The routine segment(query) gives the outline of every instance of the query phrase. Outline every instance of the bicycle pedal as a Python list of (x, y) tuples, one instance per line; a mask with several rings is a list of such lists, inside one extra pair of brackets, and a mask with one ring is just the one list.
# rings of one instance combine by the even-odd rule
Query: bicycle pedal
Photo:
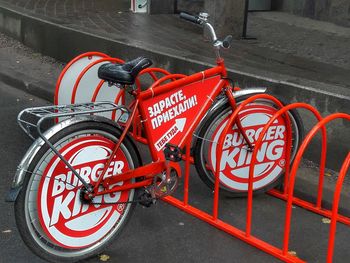
[(182, 152), (180, 148), (176, 145), (175, 145), (168, 143), (165, 146), (163, 152), (164, 150), (165, 159), (170, 161), (177, 162), (181, 161), (182, 159)]
[(154, 203), (153, 200), (154, 200), (151, 195), (150, 193), (144, 191), (143, 193), (139, 195), (138, 199), (138, 203), (143, 206), (146, 207), (152, 207), (150, 206)]

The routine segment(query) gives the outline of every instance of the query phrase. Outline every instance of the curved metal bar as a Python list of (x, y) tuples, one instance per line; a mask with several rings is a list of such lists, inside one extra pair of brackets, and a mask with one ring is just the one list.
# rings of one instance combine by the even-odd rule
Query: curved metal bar
[(182, 74), (169, 74), (171, 75), (167, 75), (159, 79), (151, 85), (152, 86), (148, 88), (151, 89), (152, 89), (158, 86), (162, 83), (170, 79), (173, 79), (174, 80), (182, 78), (187, 77), (186, 75)]
[[(285, 106), (273, 115), (272, 117), (264, 127), (260, 134), (258, 139), (256, 142), (254, 150), (252, 154), (252, 158), (249, 171), (249, 191), (250, 189), (249, 195), (252, 199), (252, 184), (254, 173), (253, 173), (257, 160), (257, 154), (262, 144), (262, 141), (268, 129), (273, 123), (275, 120), (284, 114), (293, 109), (302, 108), (306, 109), (312, 112), (315, 116), (318, 121), (322, 121), (322, 117), (316, 109), (309, 105), (304, 103), (295, 103)], [(292, 141), (292, 133), (290, 125), (290, 122), (287, 122), (287, 143), (286, 150), (287, 148), (286, 165), (284, 186), (284, 193), (288, 192), (287, 191), (290, 166), (290, 162)], [(322, 202), (322, 197), (323, 182), (324, 172), (324, 168), (326, 159), (326, 151), (327, 150), (321, 152), (321, 166), (323, 169), (320, 169), (320, 174), (318, 196), (317, 204)], [(324, 127), (322, 130), (322, 141), (325, 148), (326, 149), (326, 130)], [(251, 220), (251, 213), (249, 217)]]
[(342, 188), (343, 183), (347, 172), (349, 170), (350, 164), (350, 152), (349, 152), (341, 168), (334, 193), (333, 202), (331, 221), (329, 236), (328, 248), (327, 255), (327, 263), (332, 263), (334, 248), (335, 236), (336, 232), (336, 228), (338, 213), (338, 209), (340, 200), (340, 196)]
[[(166, 75), (170, 75), (171, 73), (164, 69), (160, 68), (147, 68), (143, 70), (138, 74), (138, 77), (147, 73), (149, 73), (155, 81), (156, 80), (159, 79), (155, 76), (154, 72), (162, 73), (162, 74)], [(154, 79), (152, 75), (152, 73), (155, 77)]]
[(54, 104), (57, 105), (58, 103), (58, 98), (59, 88), (63, 78), (66, 73), (71, 66), (76, 62), (82, 58), (86, 57), (99, 56), (100, 56), (104, 58), (110, 57), (109, 56), (103, 53), (97, 52), (88, 52), (80, 55), (71, 60), (64, 68), (60, 74), (58, 80), (56, 84), (54, 98)]
[(79, 84), (81, 80), (88, 70), (89, 70), (94, 66), (102, 62), (107, 62), (124, 63), (124, 61), (118, 58), (113, 58), (109, 57), (107, 58), (103, 58), (95, 61), (91, 63), (86, 67), (84, 69), (79, 75), (77, 79), (73, 88), (71, 100), (71, 103), (74, 104), (75, 102), (76, 94)]
[[(350, 120), (350, 115), (342, 113), (338, 113), (329, 116), (321, 120), (308, 134), (304, 140), (298, 151), (292, 166), (289, 183), (288, 194), (287, 205), (286, 209), (285, 230), (283, 244), (283, 254), (287, 254), (288, 252), (289, 237), (290, 233), (291, 217), (292, 211), (293, 195), (295, 183), (295, 178), (303, 155), (307, 147), (310, 143), (313, 138), (320, 128), (332, 120), (338, 118), (342, 118)], [(326, 151), (322, 147), (322, 152)]]
[(102, 87), (105, 81), (103, 80), (101, 80), (96, 88), (92, 97), (91, 102), (95, 102), (98, 94)]
[(165, 75), (169, 75), (172, 74), (167, 71), (167, 70), (160, 68), (147, 68), (143, 70), (137, 75), (136, 82), (136, 86), (138, 91), (141, 91), (141, 83), (139, 77), (147, 73), (149, 74), (154, 81), (157, 81), (159, 79), (155, 74), (155, 72), (161, 73)]
[(263, 138), (266, 133), (268, 129), (275, 120), (283, 114), (285, 114), (287, 130), (286, 133), (287, 140), (286, 151), (286, 159), (285, 164), (286, 162), (285, 179), (285, 187), (288, 183), (289, 171), (290, 158), (291, 152), (292, 140), (292, 131), (290, 123), (290, 118), (287, 112), (289, 105), (285, 107), (280, 103), (278, 106), (281, 108), (278, 112), (274, 114), (267, 124), (264, 127), (260, 134), (258, 139), (255, 143), (249, 170), (248, 187), (248, 197), (247, 212), (246, 235), (249, 236), (251, 232), (252, 214), (253, 190), (254, 171), (255, 165), (257, 161), (257, 153), (261, 146)]
[[(234, 111), (229, 118), (228, 122), (222, 134), (224, 135), (227, 134), (230, 128), (234, 123), (240, 111), (248, 104), (256, 100), (261, 99), (266, 99), (271, 101), (281, 108), (283, 107), (283, 104), (273, 96), (266, 94), (258, 94), (247, 99), (240, 104)], [(218, 219), (218, 205), (219, 179), (220, 170), (221, 156), (221, 152), (220, 152), (223, 147), (225, 136), (220, 136), (217, 146), (216, 153), (217, 159), (215, 173), (214, 197), (214, 202), (213, 215), (214, 219)], [(249, 195), (248, 197), (248, 204), (253, 202), (251, 201), (253, 200), (249, 200)], [(246, 235), (249, 236), (250, 234)], [(248, 221), (247, 224), (248, 226)]]
[[(119, 104), (119, 102), (122, 97), (122, 100), (125, 94), (125, 90), (124, 89), (120, 89), (120, 91), (114, 101), (115, 104)], [(116, 115), (116, 110), (115, 110), (111, 112), (113, 113), (112, 114), (111, 119), (115, 121)]]
[(216, 34), (214, 27), (209, 23), (207, 21), (205, 24), (204, 22), (204, 27), (206, 27), (208, 31), (212, 41), (214, 43), (218, 40)]

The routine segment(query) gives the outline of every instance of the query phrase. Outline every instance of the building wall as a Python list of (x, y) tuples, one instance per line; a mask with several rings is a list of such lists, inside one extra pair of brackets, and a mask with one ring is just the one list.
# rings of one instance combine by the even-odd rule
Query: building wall
[(177, 11), (182, 11), (191, 13), (196, 14), (200, 12), (204, 11), (204, 0), (177, 0)]
[(319, 20), (328, 21), (344, 26), (350, 27), (350, 0), (272, 0), (272, 6), (273, 10), (287, 11), (294, 14), (308, 17)]
[[(272, 10), (276, 10), (289, 12), (298, 15), (320, 20), (332, 22), (340, 25), (350, 27), (350, 0), (271, 0)], [(192, 13), (198, 13), (204, 10), (204, 4), (205, 0), (177, 0), (177, 11), (184, 11)]]

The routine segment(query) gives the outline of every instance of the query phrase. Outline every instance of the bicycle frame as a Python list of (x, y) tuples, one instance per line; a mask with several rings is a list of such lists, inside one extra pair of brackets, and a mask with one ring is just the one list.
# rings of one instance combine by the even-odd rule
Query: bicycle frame
[[(194, 74), (160, 86), (152, 86), (148, 89), (144, 91), (135, 91), (134, 94), (136, 99), (133, 110), (125, 126), (124, 130), (109, 159), (106, 163), (99, 179), (94, 186), (94, 190), (92, 196), (102, 195), (130, 189), (143, 187), (149, 185), (154, 176), (164, 171), (169, 172), (171, 168), (176, 170), (181, 176), (180, 168), (178, 164), (172, 161), (167, 161), (162, 150), (166, 143), (180, 133), (174, 144), (182, 150), (192, 139), (192, 134), (203, 118), (217, 96), (222, 92), (226, 95), (233, 110), (237, 107), (233, 94), (233, 88), (230, 84), (227, 78), (227, 73), (223, 58), (218, 58), (216, 67)], [(112, 157), (116, 154), (121, 144), (131, 127), (137, 111), (140, 113), (153, 162), (149, 164), (121, 174), (116, 177), (111, 177), (102, 179), (112, 161)], [(190, 121), (182, 121), (180, 129), (175, 122), (169, 130), (170, 123), (163, 127), (161, 123), (157, 123), (157, 118), (150, 119), (155, 116), (150, 107), (168, 96), (168, 103), (170, 103), (169, 92), (173, 97), (176, 92), (181, 92), (187, 88), (187, 94), (195, 94), (195, 98), (200, 97), (199, 102), (197, 101), (195, 113), (188, 108), (183, 114), (190, 117)], [(108, 187), (117, 183), (140, 177), (144, 177), (143, 181), (120, 186), (116, 186), (110, 189)], [(247, 143), (251, 146), (249, 140), (247, 139), (239, 121), (236, 121), (238, 127), (241, 131)], [(176, 104), (187, 99), (186, 95), (180, 94), (177, 99)], [(193, 87), (202, 89), (204, 93), (199, 96), (198, 91), (190, 91)], [(98, 192), (98, 186), (102, 184), (106, 190)], [(159, 144), (159, 134), (163, 134), (163, 142)], [(168, 75), (164, 80), (177, 77), (173, 75)], [(186, 151), (186, 161), (189, 162), (189, 151)], [(155, 132), (155, 128), (161, 128), (160, 131)], [(164, 102), (159, 107), (164, 109)], [(191, 106), (188, 101), (187, 106)], [(176, 115), (170, 120), (175, 119)]]

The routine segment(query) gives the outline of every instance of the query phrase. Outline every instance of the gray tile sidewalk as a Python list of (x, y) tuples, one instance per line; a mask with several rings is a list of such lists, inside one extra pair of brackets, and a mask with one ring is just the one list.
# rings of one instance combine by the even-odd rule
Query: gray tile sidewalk
[[(225, 53), (227, 65), (232, 68), (237, 68), (237, 64), (244, 64), (246, 70), (254, 68), (260, 71), (266, 71), (335, 84), (349, 88), (350, 78), (350, 30), (343, 30), (342, 34), (338, 33), (340, 26), (332, 26), (332, 24), (294, 16), (283, 13), (269, 12), (265, 13), (251, 13), (248, 22), (248, 34), (257, 37), (257, 41), (234, 41), (232, 49)], [(125, 0), (121, 1), (76, 0), (72, 1), (48, 0), (1, 0), (0, 3), (16, 10), (65, 26), (106, 37), (132, 45), (187, 58), (201, 61), (205, 63), (213, 63), (213, 55), (210, 45), (203, 41), (202, 30), (193, 25), (180, 21), (177, 16), (165, 15), (158, 15), (132, 14), (129, 10), (129, 1)], [(332, 72), (332, 76), (324, 73)]]

